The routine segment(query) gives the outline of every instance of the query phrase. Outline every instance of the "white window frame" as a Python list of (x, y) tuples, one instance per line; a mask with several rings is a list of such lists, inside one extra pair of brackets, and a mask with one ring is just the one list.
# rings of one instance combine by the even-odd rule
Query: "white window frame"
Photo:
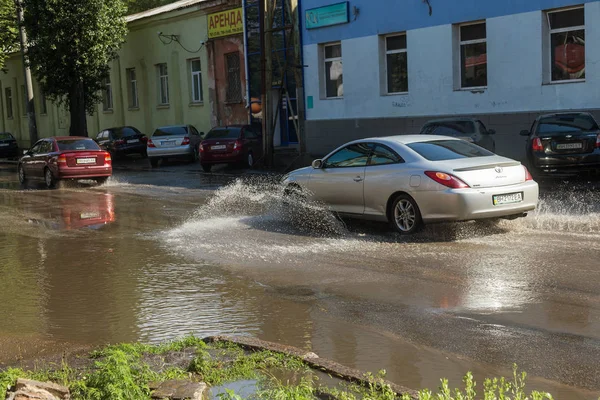
[[(200, 58), (189, 59), (191, 83), (191, 103), (203, 103), (203, 98), (202, 75), (201, 62)], [(200, 69), (195, 72), (193, 68), (193, 64), (197, 61), (200, 65)], [(194, 83), (194, 79), (196, 76), (198, 80), (199, 86), (200, 87), (196, 87)]]
[[(323, 89), (324, 99), (342, 99), (344, 95), (340, 96), (330, 96), (332, 97), (327, 96), (327, 82), (329, 79), (328, 75), (329, 71), (328, 71), (326, 66), (328, 62), (341, 61), (342, 65), (342, 77), (343, 75), (343, 59), (342, 44), (340, 40), (339, 42), (335, 42), (327, 43), (322, 45), (322, 53), (323, 61), (322, 63), (324, 72), (323, 74), (324, 78)], [(338, 57), (326, 58), (326, 48), (334, 46), (340, 46), (340, 51), (342, 56)]]
[[(169, 96), (169, 88), (168, 71), (168, 67), (167, 63), (162, 63), (155, 65), (157, 66), (158, 82), (158, 102), (159, 106), (168, 106), (170, 101)], [(166, 93), (163, 93), (163, 81), (165, 90), (166, 88)], [(164, 75), (162, 70), (164, 66)]]
[(110, 76), (107, 76), (103, 81), (103, 87), (104, 85), (103, 92), (103, 111), (108, 112), (113, 111), (114, 103), (113, 105), (113, 100), (112, 85), (111, 81)]
[[(458, 26), (458, 81), (459, 85), (458, 86), (460, 90), (472, 91), (473, 90), (480, 90), (487, 89), (487, 85), (483, 86), (463, 87), (462, 84), (462, 72), (463, 68), (462, 61), (462, 46), (472, 44), (486, 43), (486, 54), (487, 52), (487, 20), (481, 20), (460, 24)], [(483, 39), (478, 39), (472, 40), (462, 41), (461, 34), (461, 28), (465, 26), (478, 25), (481, 24), (486, 24), (486, 37)], [(488, 70), (486, 64), (486, 81), (488, 77), (487, 74)]]
[[(393, 37), (404, 36), (407, 40), (407, 36), (406, 31), (402, 33), (398, 33), (383, 35), (384, 62), (384, 93), (387, 95), (395, 95), (408, 94), (410, 91), (396, 92), (388, 92), (389, 85), (388, 78), (388, 58), (387, 56), (392, 54), (407, 53), (408, 42), (404, 49), (394, 50), (387, 50), (387, 38)], [(408, 87), (408, 81), (407, 83), (407, 89)]]
[[(552, 60), (552, 34), (556, 33), (560, 33), (578, 30), (586, 31), (585, 26), (585, 8), (584, 4), (579, 6), (550, 10), (545, 12), (546, 16), (546, 20), (548, 32), (547, 43), (548, 43), (547, 62), (548, 68), (549, 73), (548, 82), (552, 84), (559, 83), (569, 83), (584, 82), (585, 78), (561, 80), (552, 80), (552, 67), (553, 69)], [(578, 9), (584, 9), (584, 25), (578, 26), (574, 26), (565, 28), (553, 29), (551, 28), (550, 19), (550, 14), (552, 14), (569, 11), (575, 10)], [(586, 65), (587, 68), (587, 62)]]
[(136, 69), (133, 67), (126, 69), (126, 73), (128, 86), (128, 109), (139, 109), (139, 102), (137, 80)]

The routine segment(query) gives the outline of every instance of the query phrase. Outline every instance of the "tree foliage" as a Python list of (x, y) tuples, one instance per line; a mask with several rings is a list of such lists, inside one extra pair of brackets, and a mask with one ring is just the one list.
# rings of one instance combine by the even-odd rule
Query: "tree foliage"
[(5, 66), (5, 61), (8, 54), (18, 49), (18, 30), (16, 20), (16, 12), (14, 0), (0, 0), (0, 70), (3, 70)]
[(29, 61), (33, 72), (47, 97), (55, 102), (66, 105), (71, 114), (71, 134), (88, 134), (85, 122), (85, 112), (93, 113), (94, 107), (101, 99), (102, 80), (107, 77), (110, 70), (109, 62), (117, 57), (117, 52), (124, 41), (127, 31), (125, 19), (126, 5), (123, 0), (24, 0), (24, 24), (27, 32)]
[(128, 14), (134, 14), (164, 5), (172, 3), (178, 0), (128, 0)]

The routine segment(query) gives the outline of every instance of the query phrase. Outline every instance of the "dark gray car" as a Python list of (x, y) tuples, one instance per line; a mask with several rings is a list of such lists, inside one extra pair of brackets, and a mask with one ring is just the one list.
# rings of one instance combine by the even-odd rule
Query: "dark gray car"
[(420, 134), (439, 135), (459, 138), (475, 144), (495, 153), (495, 141), (493, 137), (495, 130), (486, 128), (484, 124), (480, 120), (473, 118), (447, 118), (428, 121), (421, 130)]

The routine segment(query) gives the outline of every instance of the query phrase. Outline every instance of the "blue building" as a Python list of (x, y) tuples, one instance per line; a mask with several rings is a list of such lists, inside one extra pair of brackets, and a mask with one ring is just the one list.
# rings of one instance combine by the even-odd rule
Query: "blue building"
[(523, 158), (525, 142), (518, 136), (520, 129), (528, 129), (537, 115), (547, 112), (571, 110), (600, 111), (600, 0), (354, 0), (340, 3), (335, 0), (302, 0), (301, 5), (305, 90), (307, 150), (311, 155), (322, 155), (344, 142), (363, 137), (418, 132), (427, 120), (444, 116), (474, 116), (496, 131), (496, 152), (512, 157)]

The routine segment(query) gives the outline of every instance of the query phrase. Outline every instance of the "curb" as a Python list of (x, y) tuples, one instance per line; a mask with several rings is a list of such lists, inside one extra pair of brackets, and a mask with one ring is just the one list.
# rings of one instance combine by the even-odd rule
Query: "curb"
[[(317, 354), (294, 347), (266, 341), (250, 337), (220, 335), (216, 336), (210, 336), (203, 339), (204, 343), (215, 343), (219, 342), (232, 343), (248, 350), (265, 350), (301, 358), (310, 367), (319, 370), (346, 381), (368, 386), (370, 382), (367, 380), (362, 372), (356, 369), (349, 368), (343, 365), (328, 359), (319, 357)], [(383, 383), (389, 385), (398, 397), (407, 394), (414, 399), (418, 399), (418, 392), (414, 390), (383, 379)]]

